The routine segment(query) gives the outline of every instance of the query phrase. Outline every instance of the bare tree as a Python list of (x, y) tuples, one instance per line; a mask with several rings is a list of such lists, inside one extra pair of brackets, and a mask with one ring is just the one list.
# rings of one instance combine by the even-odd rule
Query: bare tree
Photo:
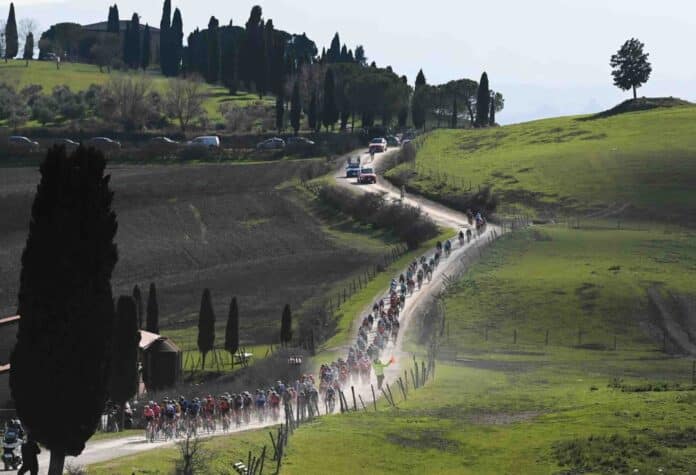
[(137, 130), (143, 127), (148, 118), (152, 116), (151, 85), (151, 80), (143, 74), (127, 76), (121, 75), (111, 78), (104, 88), (99, 107), (99, 113), (102, 118), (119, 123), (127, 130)]
[(5, 35), (6, 21), (0, 19), (0, 57), (4, 57), (6, 39), (5, 41)]
[[(22, 18), (18, 23), (18, 35), (21, 40), (26, 41), (27, 36), (31, 33), (34, 38), (36, 38), (38, 34), (39, 28), (39, 24), (35, 19), (29, 18)], [(19, 51), (24, 51), (24, 43), (20, 46)]]
[(107, 67), (107, 72), (111, 73), (111, 66), (115, 59), (119, 57), (120, 49), (121, 47), (119, 37), (116, 35), (108, 34), (110, 35), (101, 35), (95, 44), (91, 47), (90, 52), (96, 64), (99, 66), (100, 72), (103, 72), (103, 68)]
[(177, 473), (183, 475), (193, 475), (199, 473), (205, 473), (209, 458), (209, 454), (202, 448), (202, 440), (189, 431), (184, 439), (178, 443), (181, 458), (178, 464)]
[(203, 104), (206, 97), (203, 81), (198, 77), (194, 77), (187, 79), (170, 79), (164, 100), (166, 112), (169, 117), (178, 121), (181, 131), (185, 134), (187, 129), (192, 122), (198, 119), (203, 119), (206, 114)]

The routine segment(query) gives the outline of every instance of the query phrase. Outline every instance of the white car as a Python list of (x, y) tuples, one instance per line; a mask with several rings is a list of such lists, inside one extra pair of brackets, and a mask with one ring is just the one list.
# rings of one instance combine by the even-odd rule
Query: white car
[(220, 140), (218, 136), (201, 136), (196, 138), (186, 143), (187, 146), (192, 147), (204, 147), (210, 149), (220, 149)]
[(388, 151), (388, 144), (386, 138), (376, 138), (371, 141), (369, 146), (369, 150), (371, 154), (376, 153), (380, 153)]

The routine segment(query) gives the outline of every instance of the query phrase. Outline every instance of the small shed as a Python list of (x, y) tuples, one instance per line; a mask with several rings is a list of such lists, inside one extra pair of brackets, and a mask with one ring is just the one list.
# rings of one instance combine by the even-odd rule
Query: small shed
[(140, 352), (140, 358), (143, 368), (143, 381), (146, 388), (150, 391), (162, 389), (176, 385), (180, 381), (182, 373), (182, 351), (173, 341), (166, 337), (142, 330), (141, 329)]

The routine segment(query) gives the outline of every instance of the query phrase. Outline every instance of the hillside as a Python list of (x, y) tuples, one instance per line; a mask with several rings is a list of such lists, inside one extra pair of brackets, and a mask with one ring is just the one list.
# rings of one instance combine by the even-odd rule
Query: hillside
[(470, 185), (475, 192), (478, 186), (490, 186), (499, 200), (501, 213), (530, 213), (544, 217), (568, 214), (574, 216), (597, 215), (603, 216), (616, 215), (663, 220), (680, 219), (696, 221), (696, 161), (694, 157), (696, 142), (693, 125), (696, 120), (696, 107), (685, 106), (619, 114), (599, 120), (587, 120), (583, 117), (565, 117), (483, 130), (438, 130), (427, 135), (417, 157), (415, 173), (406, 164), (388, 173), (392, 179), (408, 178), (409, 187), (428, 195), (444, 198), (468, 192)]
[[(18, 85), (19, 89), (29, 85), (39, 85), (43, 87), (43, 92), (49, 94), (55, 86), (67, 85), (75, 92), (85, 90), (92, 84), (101, 85), (107, 83), (112, 75), (127, 74), (134, 74), (116, 71), (108, 72), (100, 72), (97, 66), (89, 64), (64, 62), (57, 71), (55, 63), (48, 61), (33, 61), (27, 69), (24, 61), (15, 60), (7, 63), (0, 62), (0, 81)], [(236, 96), (231, 96), (226, 88), (205, 84), (207, 95), (204, 105), (210, 120), (214, 122), (222, 120), (219, 110), (219, 106), (224, 103), (230, 103), (243, 107), (258, 100), (258, 96), (240, 91)], [(168, 79), (160, 74), (159, 70), (151, 69), (146, 73), (152, 79), (154, 89), (163, 92), (166, 88)], [(273, 103), (267, 98), (263, 101), (267, 104)]]

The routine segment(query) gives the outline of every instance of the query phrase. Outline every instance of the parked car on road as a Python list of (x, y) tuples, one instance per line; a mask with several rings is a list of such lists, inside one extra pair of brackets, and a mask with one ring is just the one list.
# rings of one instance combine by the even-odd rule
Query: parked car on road
[(377, 181), (377, 177), (375, 173), (373, 168), (369, 167), (364, 167), (360, 169), (358, 180), (358, 184), (375, 184)]
[(315, 142), (306, 138), (293, 136), (288, 138), (285, 145), (289, 148), (298, 148), (311, 147), (315, 145)]
[(105, 153), (120, 150), (121, 148), (121, 143), (115, 140), (111, 139), (107, 137), (94, 137), (89, 139), (86, 143), (87, 147), (92, 147)]
[(220, 149), (220, 140), (218, 136), (201, 136), (193, 139), (193, 140), (186, 142), (186, 145), (190, 147), (204, 147), (210, 149)]
[(71, 153), (75, 151), (79, 147), (79, 143), (73, 140), (66, 138), (60, 138), (62, 139), (57, 139), (53, 141), (53, 146), (64, 146), (67, 153)]
[(9, 151), (16, 153), (30, 153), (39, 151), (39, 143), (28, 138), (24, 136), (10, 136), (8, 139), (8, 147)]
[(283, 139), (276, 137), (262, 141), (257, 146), (257, 150), (278, 150), (283, 149), (287, 146)]
[(148, 150), (152, 152), (162, 153), (167, 152), (172, 152), (177, 150), (180, 144), (178, 142), (167, 137), (162, 136), (160, 137), (154, 137), (148, 141), (147, 146)]
[(394, 147), (398, 147), (402, 144), (399, 138), (395, 136), (388, 136), (386, 139), (388, 146)]
[(370, 142), (369, 149), (369, 153), (380, 153), (388, 151), (388, 144), (386, 138), (375, 138)]

